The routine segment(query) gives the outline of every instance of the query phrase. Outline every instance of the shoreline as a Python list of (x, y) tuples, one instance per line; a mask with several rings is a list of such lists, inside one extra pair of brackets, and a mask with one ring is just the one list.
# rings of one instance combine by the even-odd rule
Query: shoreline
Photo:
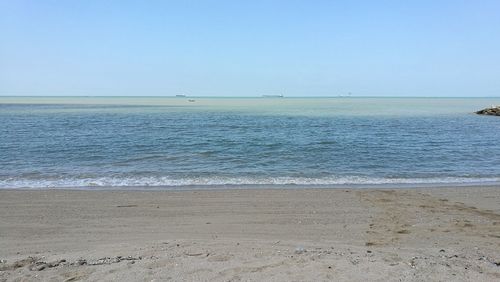
[(41, 191), (45, 190), (64, 191), (152, 191), (213, 191), (236, 190), (296, 190), (317, 189), (321, 190), (342, 189), (365, 189), (374, 190), (397, 189), (428, 189), (451, 188), (489, 188), (500, 187), (500, 182), (474, 182), (452, 183), (399, 183), (389, 184), (385, 183), (381, 184), (335, 184), (331, 185), (327, 184), (312, 185), (296, 184), (245, 184), (201, 185), (169, 185), (147, 186), (142, 185), (134, 186), (85, 186), (51, 187), (38, 187), (0, 188), (0, 191)]
[(424, 280), (489, 281), (500, 279), (500, 186), (469, 186), (465, 187), (449, 187), (362, 189), (303, 188), (299, 189), (241, 189), (154, 191), (134, 190), (118, 190), (0, 189), (0, 280), (13, 281), (17, 279), (66, 280), (169, 280), (217, 281), (240, 280), (269, 280), (320, 281), (333, 280), (350, 281), (370, 280), (403, 281)]

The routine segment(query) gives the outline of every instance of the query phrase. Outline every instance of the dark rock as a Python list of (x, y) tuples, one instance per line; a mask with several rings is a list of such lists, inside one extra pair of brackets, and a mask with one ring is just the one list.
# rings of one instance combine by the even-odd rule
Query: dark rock
[(88, 262), (84, 259), (80, 259), (78, 260), (73, 264), (78, 265), (82, 266), (80, 265), (86, 265), (87, 263)]
[(48, 265), (44, 263), (43, 264), (37, 265), (36, 266), (32, 268), (32, 270), (39, 271), (41, 271), (47, 268)]
[(476, 114), (485, 115), (489, 115), (500, 116), (500, 106), (493, 106), (495, 107), (488, 108), (481, 110), (477, 111)]
[(46, 262), (47, 267), (52, 268), (52, 267), (56, 267), (62, 264), (63, 263), (67, 262), (66, 261), (65, 259), (61, 259), (61, 260), (51, 262), (47, 263)]

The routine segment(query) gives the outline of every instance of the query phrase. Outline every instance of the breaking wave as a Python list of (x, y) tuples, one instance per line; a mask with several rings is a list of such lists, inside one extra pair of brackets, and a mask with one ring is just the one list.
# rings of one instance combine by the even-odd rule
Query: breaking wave
[(441, 185), (450, 184), (489, 184), (500, 183), (500, 178), (480, 178), (458, 177), (424, 178), (379, 178), (350, 176), (313, 178), (301, 177), (217, 177), (212, 177), (175, 178), (167, 177), (111, 177), (89, 178), (71, 178), (49, 179), (18, 179), (14, 178), (0, 179), (0, 188), (52, 188), (111, 187), (171, 187), (194, 186), (230, 186), (253, 185), (290, 185), (313, 186), (384, 185), (428, 185), (437, 184)]

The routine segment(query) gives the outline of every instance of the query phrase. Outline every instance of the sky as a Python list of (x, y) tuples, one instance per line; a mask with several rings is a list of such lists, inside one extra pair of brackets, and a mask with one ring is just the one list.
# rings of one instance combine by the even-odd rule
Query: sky
[(500, 96), (500, 1), (440, 1), (313, 1), (258, 1), (99, 1), (90, 0), (72, 1), (0, 0), (0, 95), (28, 95), (165, 96), (181, 94), (196, 96), (260, 96), (266, 94), (282, 94), (286, 96), (336, 96), (350, 93), (354, 96)]

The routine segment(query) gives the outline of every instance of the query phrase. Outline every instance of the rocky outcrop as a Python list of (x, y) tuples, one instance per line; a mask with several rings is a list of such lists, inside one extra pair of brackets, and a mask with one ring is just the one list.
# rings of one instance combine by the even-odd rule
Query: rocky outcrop
[(476, 112), (476, 114), (487, 115), (489, 115), (500, 116), (500, 106), (494, 106), (496, 107), (487, 108)]

